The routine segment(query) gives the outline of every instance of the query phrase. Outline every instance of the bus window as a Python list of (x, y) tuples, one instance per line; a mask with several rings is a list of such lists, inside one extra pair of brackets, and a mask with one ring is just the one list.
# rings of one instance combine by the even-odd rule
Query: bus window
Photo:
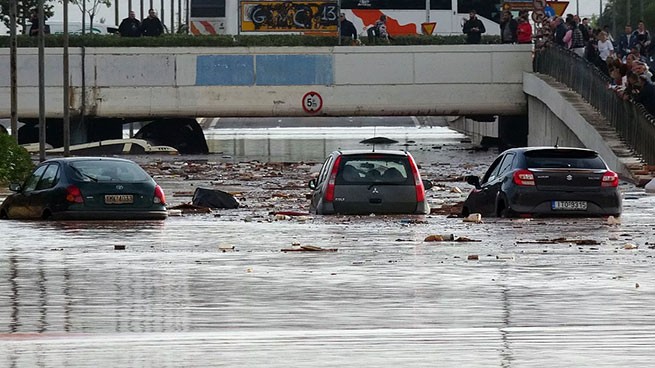
[(431, 9), (436, 10), (451, 10), (452, 8), (452, 0), (430, 0), (430, 3)]
[[(341, 0), (341, 8), (346, 9), (376, 9), (387, 10), (391, 9), (400, 10), (426, 10), (426, 4), (425, 0)], [(447, 1), (445, 0), (431, 0), (431, 3), (441, 3)], [(447, 0), (449, 4), (451, 0)], [(450, 10), (450, 4), (448, 7)]]
[(458, 9), (457, 10), (458, 13), (463, 14), (469, 13), (471, 10), (475, 10), (477, 14), (481, 17), (483, 17), (496, 22), (499, 22), (500, 16), (500, 0), (491, 1), (485, 0), (457, 0)]
[(217, 18), (226, 16), (225, 0), (192, 0), (190, 8), (190, 17), (195, 18)]

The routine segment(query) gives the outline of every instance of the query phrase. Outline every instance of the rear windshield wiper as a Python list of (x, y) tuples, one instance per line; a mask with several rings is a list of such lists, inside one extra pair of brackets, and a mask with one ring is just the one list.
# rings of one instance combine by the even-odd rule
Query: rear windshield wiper
[(73, 170), (81, 176), (86, 178), (90, 179), (95, 182), (98, 182), (98, 180), (97, 178), (82, 172), (77, 168), (73, 166), (70, 166)]

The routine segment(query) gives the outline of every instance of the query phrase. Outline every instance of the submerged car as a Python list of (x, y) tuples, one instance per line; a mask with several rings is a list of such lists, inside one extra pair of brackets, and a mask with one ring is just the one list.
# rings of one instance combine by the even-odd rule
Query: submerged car
[(463, 204), (462, 216), (467, 216), (472, 213), (480, 213), (485, 216), (511, 217), (540, 215), (545, 216), (571, 215), (584, 216), (620, 216), (622, 209), (622, 199), (618, 188), (619, 178), (615, 172), (611, 171), (598, 153), (593, 150), (578, 148), (536, 147), (508, 149), (495, 159), (483, 177), (467, 176), (467, 182), (475, 187)]
[(9, 189), (16, 193), (7, 197), (0, 207), (0, 218), (11, 219), (93, 220), (116, 219), (165, 219), (167, 215), (165, 195), (160, 186), (136, 163), (127, 159), (96, 157), (59, 158), (47, 160), (37, 166), (24, 184), (12, 184)]
[(422, 180), (416, 163), (411, 154), (405, 151), (385, 150), (381, 151), (361, 150), (333, 151), (325, 161), (317, 178), (310, 181), (309, 186), (312, 191), (310, 209), (311, 214), (428, 214), (430, 209), (425, 196), (425, 190), (430, 188), (431, 184)]

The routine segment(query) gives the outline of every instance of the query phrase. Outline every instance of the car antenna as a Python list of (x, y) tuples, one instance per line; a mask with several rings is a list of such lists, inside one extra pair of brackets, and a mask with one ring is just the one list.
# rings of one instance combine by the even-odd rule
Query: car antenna
[(556, 139), (556, 142), (554, 146), (556, 148), (558, 148), (559, 135)]
[(404, 151), (407, 152), (408, 152), (408, 148), (410, 145), (414, 145), (416, 142), (412, 140), (405, 140), (407, 141), (403, 144), (404, 147)]

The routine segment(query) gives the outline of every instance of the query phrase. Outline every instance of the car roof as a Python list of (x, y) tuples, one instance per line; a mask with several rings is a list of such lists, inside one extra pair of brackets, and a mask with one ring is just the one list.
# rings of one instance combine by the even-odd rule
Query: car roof
[(576, 151), (594, 153), (598, 153), (594, 150), (585, 148), (573, 147), (566, 147), (544, 146), (537, 146), (533, 147), (526, 147), (512, 148), (502, 152), (504, 153), (511, 152), (523, 153), (528, 152), (548, 150), (553, 151), (559, 150), (566, 151)]
[(348, 155), (374, 154), (387, 155), (408, 156), (409, 152), (401, 150), (382, 150), (360, 149), (353, 149), (349, 150), (342, 150), (334, 151), (333, 154)]
[(109, 157), (60, 157), (56, 158), (52, 158), (45, 161), (43, 163), (52, 162), (58, 162), (69, 163), (73, 162), (92, 161), (104, 161), (125, 162), (134, 163), (134, 161), (126, 159), (121, 158)]

